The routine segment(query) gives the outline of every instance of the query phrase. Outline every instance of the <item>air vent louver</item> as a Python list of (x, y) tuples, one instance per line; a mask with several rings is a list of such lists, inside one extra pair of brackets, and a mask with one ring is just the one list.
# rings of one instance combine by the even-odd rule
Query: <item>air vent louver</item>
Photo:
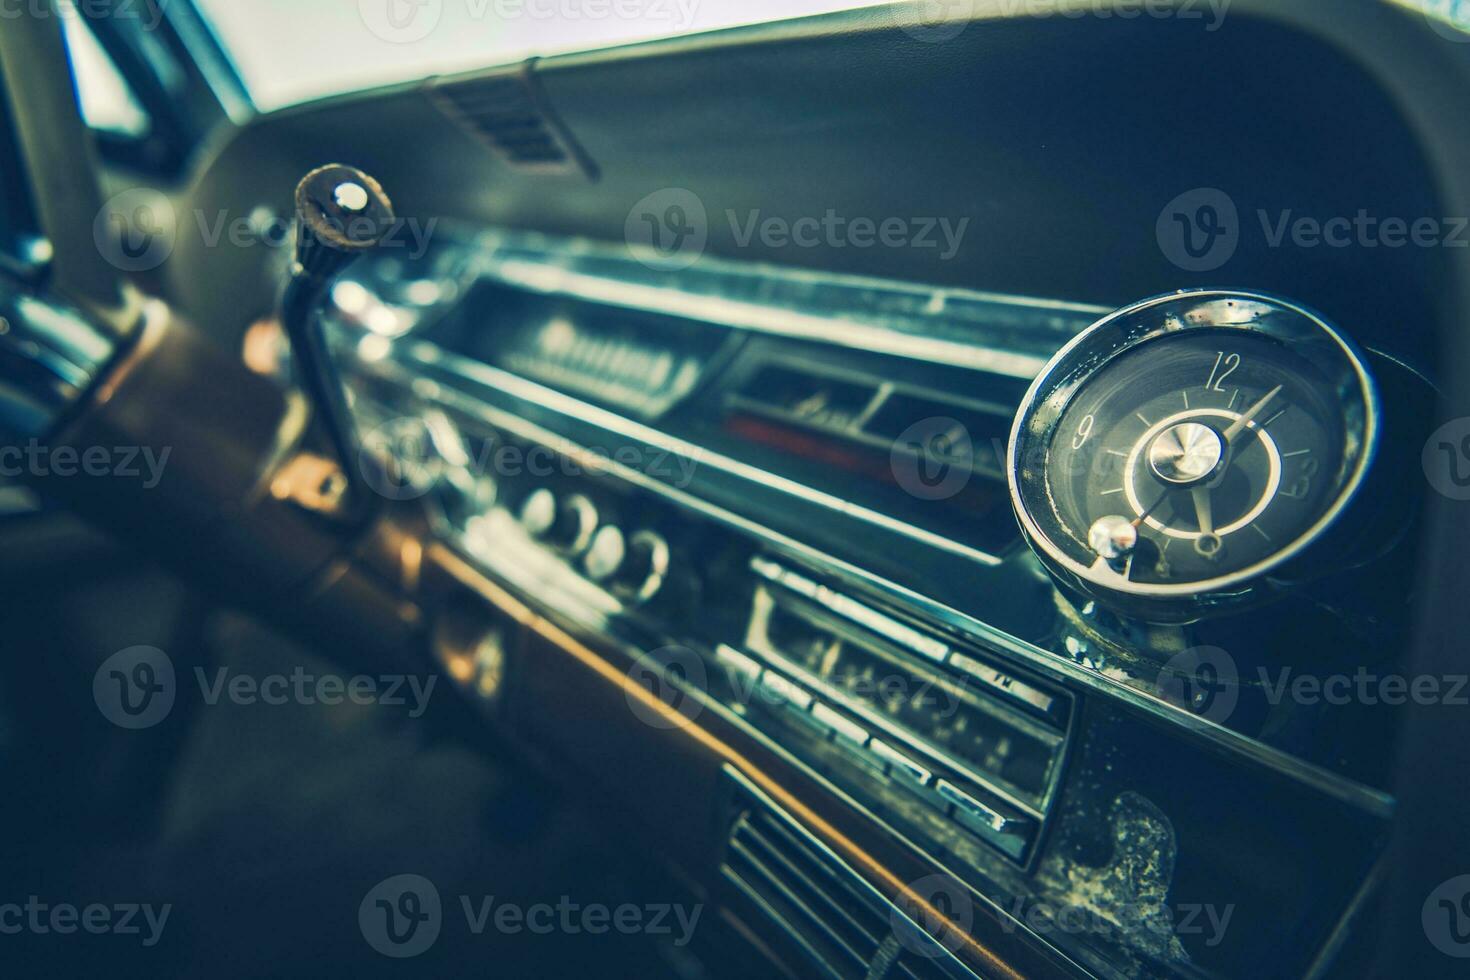
[(738, 821), (732, 832), (725, 871), (730, 881), (785, 929), (798, 946), (829, 976), (841, 978), (864, 978), (869, 966), (890, 926), (878, 912), (856, 901), (827, 868), (776, 822), (761, 814), (747, 814)]
[(767, 918), (769, 924), (781, 930), (821, 976), (843, 980), (979, 980), (953, 955), (920, 933), (909, 919), (738, 773), (727, 767), (726, 774), (737, 786), (736, 813), (729, 833), (722, 871), (725, 879)]
[(596, 176), (595, 167), (548, 107), (530, 65), (521, 68), (463, 79), (432, 81), (427, 89), (433, 102), (450, 118), (517, 168), (545, 173), (580, 173), (593, 180)]

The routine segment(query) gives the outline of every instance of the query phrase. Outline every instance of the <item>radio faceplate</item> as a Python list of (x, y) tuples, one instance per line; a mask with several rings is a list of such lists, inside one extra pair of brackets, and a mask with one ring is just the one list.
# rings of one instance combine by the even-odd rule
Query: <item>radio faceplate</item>
[[(852, 766), (883, 773), (922, 803), (1015, 860), (1025, 862), (1040, 833), (1063, 766), (1072, 707), (1069, 695), (1021, 678), (987, 660), (981, 650), (957, 647), (768, 558), (756, 557), (750, 568), (762, 580), (754, 590), (743, 650), (721, 645), (716, 654), (737, 696), (735, 708), (760, 727), (780, 732), (785, 743), (813, 733), (843, 750)], [(890, 809), (902, 821), (910, 805), (903, 799)]]

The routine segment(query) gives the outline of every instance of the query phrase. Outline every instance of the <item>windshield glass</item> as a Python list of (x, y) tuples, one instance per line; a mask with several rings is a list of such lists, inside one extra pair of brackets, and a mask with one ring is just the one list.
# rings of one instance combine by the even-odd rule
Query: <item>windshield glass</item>
[(512, 62), (526, 58), (879, 4), (889, 0), (248, 0), (195, 0), (234, 61), (257, 106), (265, 110), (336, 93), (459, 70)]

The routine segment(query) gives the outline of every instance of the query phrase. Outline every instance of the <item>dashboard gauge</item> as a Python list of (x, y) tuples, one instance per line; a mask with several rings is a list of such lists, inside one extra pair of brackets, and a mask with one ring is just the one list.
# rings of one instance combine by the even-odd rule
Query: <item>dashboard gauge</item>
[(1166, 295), (1123, 309), (1088, 328), (1052, 358), (1024, 399), (1011, 433), (1008, 471), (1014, 507), (1032, 546), (1053, 572), (1086, 592), (1152, 618), (1174, 621), (1197, 618), (1214, 606), (1258, 592), (1272, 571), (1320, 538), (1355, 495), (1373, 458), (1378, 425), (1375, 387), (1356, 348), (1320, 316), (1270, 296), (1222, 291), (1193, 291)]

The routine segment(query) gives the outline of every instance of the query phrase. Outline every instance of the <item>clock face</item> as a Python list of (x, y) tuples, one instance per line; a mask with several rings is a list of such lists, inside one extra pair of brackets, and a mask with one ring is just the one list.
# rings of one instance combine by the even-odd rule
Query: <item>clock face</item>
[(1011, 480), (1017, 510), (1038, 552), (1073, 578), (1109, 593), (1182, 596), (1236, 586), (1289, 558), (1322, 532), (1356, 487), (1372, 454), (1373, 391), (1361, 361), (1333, 330), (1302, 311), (1257, 296), (1212, 293), (1174, 295), (1115, 314), (1086, 331), (1057, 357), (1035, 384), (1013, 431)]

